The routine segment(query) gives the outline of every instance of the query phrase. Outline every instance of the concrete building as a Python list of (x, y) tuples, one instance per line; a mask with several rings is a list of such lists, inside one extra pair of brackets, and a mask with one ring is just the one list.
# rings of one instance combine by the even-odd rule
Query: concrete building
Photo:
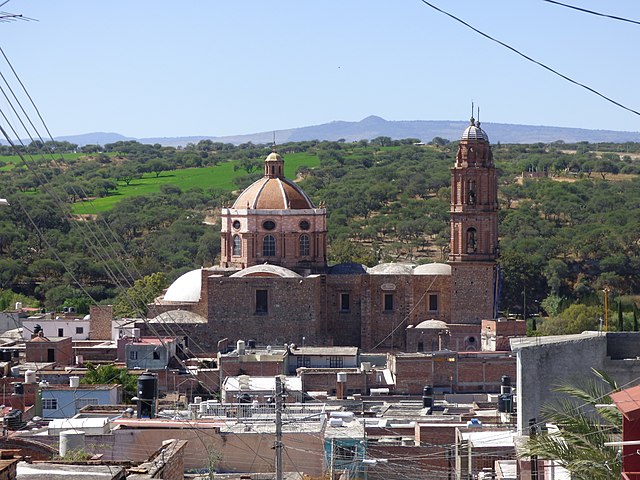
[(581, 334), (558, 336), (519, 338), (511, 340), (511, 346), (517, 357), (517, 396), (518, 430), (526, 432), (530, 420), (540, 421), (540, 410), (543, 404), (552, 402), (563, 395), (555, 391), (558, 384), (574, 383), (579, 385), (593, 378), (593, 369), (605, 372), (620, 385), (631, 385), (636, 383), (640, 375), (640, 334), (636, 332), (585, 332)]
[[(221, 262), (219, 267), (194, 270), (176, 280), (150, 310), (150, 319), (165, 313), (163, 321), (152, 325), (164, 335), (177, 326), (206, 349), (214, 350), (223, 339), (237, 340), (240, 331), (244, 341), (252, 340), (264, 345), (281, 345), (285, 343), (314, 346), (356, 346), (365, 351), (434, 350), (433, 338), (420, 339), (427, 336), (420, 325), (432, 320), (444, 322), (449, 336), (446, 340), (458, 350), (480, 350), (481, 320), (496, 318), (497, 304), (498, 210), (496, 173), (488, 137), (474, 118), (462, 135), (455, 162), (452, 167), (451, 224), (451, 242), (448, 262), (420, 265), (389, 263), (370, 268), (352, 263), (328, 266), (326, 262), (326, 210), (315, 206), (296, 184), (283, 177), (284, 159), (274, 151), (264, 161), (264, 176), (241, 193), (232, 207), (222, 209)], [(140, 324), (144, 335), (150, 335), (149, 324)], [(184, 319), (183, 311), (193, 312), (192, 318)]]

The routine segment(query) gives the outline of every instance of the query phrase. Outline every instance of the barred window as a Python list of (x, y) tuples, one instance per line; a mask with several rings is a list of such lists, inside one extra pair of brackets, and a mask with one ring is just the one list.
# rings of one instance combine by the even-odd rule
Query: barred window
[(241, 256), (242, 252), (241, 243), (241, 239), (239, 235), (235, 235), (234, 234), (233, 239), (232, 256)]
[(263, 256), (275, 256), (276, 254), (276, 242), (275, 238), (271, 235), (266, 235), (263, 240)]
[(299, 246), (300, 256), (309, 256), (310, 254), (310, 241), (309, 236), (305, 234), (306, 235), (301, 235), (299, 239)]

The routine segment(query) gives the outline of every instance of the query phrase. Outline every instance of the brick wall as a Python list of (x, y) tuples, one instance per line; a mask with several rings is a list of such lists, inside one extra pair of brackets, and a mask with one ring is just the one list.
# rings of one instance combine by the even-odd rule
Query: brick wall
[(112, 331), (113, 309), (112, 305), (90, 305), (90, 325), (89, 340), (111, 340)]
[(389, 356), (389, 366), (396, 379), (396, 394), (420, 395), (425, 385), (430, 385), (443, 391), (460, 392), (499, 392), (502, 375), (508, 375), (515, 379), (516, 369), (516, 357), (504, 352), (434, 352), (430, 353), (400, 354)]
[(53, 350), (54, 362), (58, 365), (72, 365), (74, 360), (73, 356), (72, 337), (61, 337), (50, 339), (43, 337), (37, 337), (33, 340), (25, 343), (25, 362), (31, 362), (48, 363), (49, 350)]

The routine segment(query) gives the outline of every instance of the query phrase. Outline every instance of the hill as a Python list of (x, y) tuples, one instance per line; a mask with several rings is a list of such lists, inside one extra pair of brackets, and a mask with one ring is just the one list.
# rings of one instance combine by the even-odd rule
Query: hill
[[(275, 132), (278, 143), (318, 140), (336, 141), (342, 138), (348, 142), (385, 136), (395, 139), (416, 138), (429, 143), (435, 136), (450, 140), (456, 140), (467, 125), (468, 121), (432, 121), (424, 120), (402, 121), (389, 121), (376, 116), (370, 116), (358, 122), (336, 121), (319, 125), (280, 130)], [(640, 132), (584, 129), (564, 127), (523, 125), (487, 122), (483, 124), (486, 130), (491, 132), (491, 143), (548, 143), (559, 141), (570, 143), (586, 141), (591, 143), (608, 142), (618, 143), (631, 142), (640, 142)], [(274, 131), (220, 137), (212, 136), (164, 137), (136, 139), (142, 143), (153, 144), (158, 143), (165, 146), (182, 146), (204, 140), (235, 144), (251, 142), (255, 144), (273, 142)], [(92, 143), (104, 144), (122, 140), (131, 140), (132, 138), (112, 133), (90, 133), (81, 135), (60, 137), (56, 140), (64, 140), (81, 145)]]

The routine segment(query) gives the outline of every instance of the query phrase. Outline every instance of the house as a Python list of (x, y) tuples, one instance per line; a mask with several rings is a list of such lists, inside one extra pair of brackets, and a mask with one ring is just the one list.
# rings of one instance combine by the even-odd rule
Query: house
[(638, 446), (640, 443), (640, 386), (636, 386), (611, 394), (611, 399), (623, 416), (622, 451), (623, 466), (622, 477), (623, 480), (640, 480), (640, 455), (638, 455)]
[(176, 355), (178, 351), (178, 339), (174, 337), (123, 337), (118, 340), (118, 360), (125, 361), (128, 369), (137, 369), (160, 370), (167, 368), (170, 362)]
[(90, 405), (116, 405), (122, 403), (122, 386), (117, 384), (107, 385), (83, 385), (79, 384), (79, 378), (71, 378), (70, 385), (66, 386), (62, 385), (49, 385), (41, 386), (41, 394), (42, 416), (49, 419), (62, 418), (69, 418), (75, 415), (84, 407)]
[(48, 337), (44, 336), (41, 330), (38, 335), (25, 343), (25, 362), (30, 362), (42, 364), (47, 363), (53, 363), (59, 366), (65, 366), (72, 365), (74, 360), (72, 337)]

